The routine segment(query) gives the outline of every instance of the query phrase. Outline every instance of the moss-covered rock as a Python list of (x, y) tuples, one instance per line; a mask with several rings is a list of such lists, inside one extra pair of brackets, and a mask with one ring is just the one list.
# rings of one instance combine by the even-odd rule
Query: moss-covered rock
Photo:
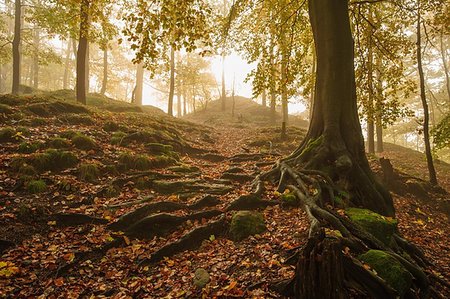
[(120, 126), (115, 122), (111, 121), (107, 121), (103, 126), (103, 130), (107, 131), (108, 132), (113, 132), (118, 131), (120, 130)]
[(84, 163), (80, 165), (78, 170), (79, 174), (79, 178), (84, 181), (91, 182), (95, 182), (93, 181), (97, 180), (100, 175), (100, 171), (98, 167), (98, 165), (91, 163)]
[(233, 239), (237, 241), (247, 238), (249, 236), (262, 233), (266, 230), (266, 228), (263, 215), (261, 213), (254, 211), (237, 211), (232, 217), (230, 228), (230, 234)]
[(64, 122), (71, 125), (85, 125), (90, 126), (95, 124), (94, 120), (90, 116), (86, 115), (72, 114), (69, 114), (65, 115), (60, 119)]
[(47, 124), (47, 120), (43, 118), (37, 117), (35, 118), (30, 119), (29, 124), (30, 126), (35, 127), (43, 126)]
[(204, 269), (202, 268), (198, 268), (195, 272), (193, 282), (195, 286), (201, 289), (202, 288), (203, 288), (208, 284), (210, 280), (210, 276), (208, 272)]
[(32, 180), (28, 182), (27, 187), (28, 192), (33, 193), (31, 194), (36, 194), (44, 192), (47, 190), (47, 186), (44, 180)]
[(0, 129), (0, 142), (13, 142), (17, 140), (14, 137), (16, 133), (16, 132), (13, 128), (9, 127), (5, 127), (5, 128)]
[(77, 104), (73, 104), (66, 102), (60, 101), (56, 101), (52, 102), (44, 100), (45, 101), (30, 104), (26, 106), (26, 110), (32, 113), (42, 117), (53, 117), (53, 116), (65, 113), (74, 113), (76, 114), (89, 113), (89, 110), (85, 107)]
[(170, 145), (166, 145), (159, 143), (150, 143), (146, 144), (146, 146), (147, 151), (151, 154), (158, 155), (167, 154), (165, 155), (170, 155), (173, 151), (173, 147)]
[(2, 104), (0, 104), (0, 114), (10, 115), (11, 114), (14, 112), (13, 109), (12, 110), (9, 106)]
[(354, 208), (350, 208), (345, 210), (346, 215), (354, 222), (358, 224), (365, 230), (370, 233), (379, 240), (388, 246), (391, 242), (392, 238), (397, 226), (397, 221), (389, 217), (386, 217), (369, 210), (365, 209)]
[(145, 155), (137, 155), (130, 153), (122, 153), (119, 157), (119, 162), (127, 169), (147, 170), (153, 168), (166, 166), (174, 164), (178, 161), (170, 157), (164, 156), (159, 156), (153, 157)]
[(34, 153), (44, 146), (39, 142), (23, 142), (19, 144), (18, 148), (18, 152), (20, 153), (29, 154)]
[(57, 137), (53, 137), (55, 138), (50, 138), (47, 142), (47, 147), (57, 149), (65, 149), (70, 148), (71, 144), (70, 141), (65, 138)]
[(168, 167), (167, 169), (173, 172), (178, 173), (190, 173), (199, 172), (200, 170), (199, 168), (195, 166), (191, 166), (183, 164), (184, 165), (179, 165)]
[(119, 131), (113, 133), (111, 139), (111, 144), (116, 145), (123, 145), (123, 140), (126, 135), (127, 137), (127, 134), (123, 132)]
[(31, 165), (36, 169), (40, 171), (45, 171), (50, 170), (54, 171), (57, 170), (61, 170), (73, 167), (78, 163), (78, 158), (72, 153), (67, 151), (63, 151), (52, 149), (50, 149), (42, 153), (35, 154), (27, 158), (25, 162)]
[(72, 144), (77, 148), (81, 150), (87, 150), (85, 151), (91, 150), (96, 148), (97, 146), (96, 142), (90, 137), (82, 134), (77, 134), (71, 138)]
[(396, 258), (383, 251), (377, 250), (370, 250), (358, 257), (360, 260), (367, 264), (377, 272), (377, 275), (383, 279), (402, 296), (410, 288), (412, 281), (412, 276), (402, 265)]
[(281, 196), (281, 201), (283, 206), (290, 207), (296, 207), (300, 206), (301, 202), (293, 192), (286, 192), (288, 193), (283, 193)]

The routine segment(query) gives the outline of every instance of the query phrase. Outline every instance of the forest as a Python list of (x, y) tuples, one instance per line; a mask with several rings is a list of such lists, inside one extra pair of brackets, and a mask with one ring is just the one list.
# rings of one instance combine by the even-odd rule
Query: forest
[(374, 298), (448, 299), (450, 295), (450, 1), (443, 0), (1, 0), (0, 9), (0, 298), (292, 298), (315, 299)]

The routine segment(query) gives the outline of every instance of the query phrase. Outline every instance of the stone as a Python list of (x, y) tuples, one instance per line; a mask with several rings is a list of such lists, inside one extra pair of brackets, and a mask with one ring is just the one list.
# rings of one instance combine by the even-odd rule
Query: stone
[(386, 281), (386, 283), (396, 290), (402, 298), (406, 291), (410, 288), (413, 278), (410, 272), (406, 270), (403, 266), (397, 259), (386, 252), (378, 250), (369, 250), (369, 251), (359, 256), (359, 259), (370, 266), (370, 267), (376, 271), (377, 275)]
[(197, 268), (194, 275), (194, 279), (193, 281), (195, 286), (196, 286), (199, 288), (203, 288), (208, 284), (210, 280), (210, 276), (208, 272), (205, 269), (201, 268)]
[(259, 234), (265, 231), (266, 227), (263, 214), (255, 211), (237, 211), (232, 217), (230, 228), (230, 234), (233, 240), (239, 241), (244, 239), (249, 236)]
[(346, 215), (354, 222), (360, 225), (363, 229), (371, 234), (386, 245), (389, 246), (392, 240), (392, 237), (396, 229), (397, 225), (397, 220), (392, 218), (383, 216), (372, 211), (366, 209), (354, 208), (350, 208), (345, 210)]

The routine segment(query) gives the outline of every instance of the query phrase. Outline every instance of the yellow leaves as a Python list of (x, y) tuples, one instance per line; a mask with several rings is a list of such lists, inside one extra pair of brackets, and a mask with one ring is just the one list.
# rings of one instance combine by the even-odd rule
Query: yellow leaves
[(237, 281), (233, 280), (230, 282), (231, 283), (222, 289), (224, 290), (231, 290), (237, 285)]
[(7, 278), (12, 276), (20, 272), (20, 270), (14, 263), (10, 262), (0, 262), (0, 277)]
[(426, 212), (425, 214), (418, 206), (417, 209), (415, 211), (419, 214), (426, 216)]
[(423, 220), (419, 219), (414, 221), (413, 222), (422, 226), (425, 226), (426, 224)]
[(342, 237), (342, 235), (340, 231), (338, 230), (333, 230), (326, 228), (325, 229), (325, 234), (328, 236), (337, 238)]
[(215, 237), (215, 235), (210, 235), (209, 239), (212, 243), (216, 238)]
[(68, 253), (64, 255), (63, 254), (63, 259), (70, 263), (71, 262), (75, 259), (75, 254), (73, 253)]
[(130, 239), (126, 236), (124, 235), (123, 237), (126, 244), (126, 245), (130, 245), (131, 244)]

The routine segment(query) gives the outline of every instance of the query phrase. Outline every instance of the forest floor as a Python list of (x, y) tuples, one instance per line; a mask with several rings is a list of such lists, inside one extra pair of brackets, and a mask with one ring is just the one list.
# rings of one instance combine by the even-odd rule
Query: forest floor
[[(229, 219), (234, 212), (224, 210), (236, 198), (251, 191), (250, 177), (270, 168), (270, 163), (294, 150), (304, 135), (305, 129), (289, 127), (287, 140), (280, 140), (278, 129), (236, 120), (228, 124), (192, 123), (167, 117), (155, 110), (148, 114), (127, 106), (102, 105), (81, 109), (70, 101), (33, 97), (27, 99), (0, 97), (1, 130), (9, 129), (9, 133), (0, 130), (0, 241), (0, 297), (19, 298), (37, 297), (44, 298), (110, 297), (157, 298), (279, 298), (278, 294), (268, 288), (270, 283), (292, 277), (295, 267), (284, 263), (294, 249), (305, 244), (309, 225), (304, 212), (298, 208), (284, 207), (276, 188), (267, 183), (263, 198), (280, 202), (263, 210), (267, 231), (235, 243), (228, 237), (210, 235), (194, 250), (184, 251), (147, 266), (138, 265), (141, 260), (190, 231), (210, 221), (206, 219), (183, 221), (176, 229), (159, 236), (136, 238), (109, 228), (122, 216), (138, 208), (157, 202), (171, 202), (191, 207), (209, 193), (213, 193), (218, 203), (213, 207), (201, 207), (200, 211), (218, 209)], [(419, 153), (390, 144), (380, 155), (390, 159), (395, 169), (412, 176), (405, 184), (406, 189), (393, 194), (400, 232), (422, 249), (435, 266), (432, 270), (448, 281), (450, 272), (450, 252), (448, 193), (436, 192), (420, 180), (426, 172), (426, 163)], [(442, 187), (450, 191), (450, 165), (442, 162), (436, 165)], [(195, 271), (201, 267), (209, 273), (210, 281), (202, 290), (193, 284)], [(52, 156), (55, 152), (74, 153), (75, 159), (66, 166), (61, 154)], [(192, 210), (180, 208), (169, 214), (182, 217), (192, 215)], [(375, 172), (381, 175), (380, 166), (375, 156), (369, 160)], [(241, 175), (230, 179), (223, 176), (230, 168)], [(170, 144), (172, 148), (159, 148), (156, 144)], [(124, 241), (108, 248), (117, 239)], [(167, 187), (164, 183), (182, 182)], [(88, 220), (78, 215), (90, 215)], [(94, 170), (86, 165), (95, 165)]]

